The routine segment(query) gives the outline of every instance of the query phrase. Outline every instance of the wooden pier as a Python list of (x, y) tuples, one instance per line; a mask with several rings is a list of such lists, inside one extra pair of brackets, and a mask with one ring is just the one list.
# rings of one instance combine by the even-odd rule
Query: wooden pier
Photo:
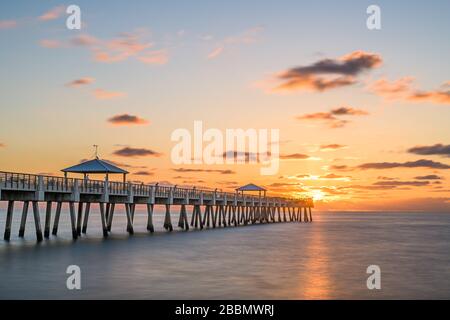
[[(179, 211), (178, 227), (183, 230), (191, 228), (212, 228), (263, 223), (288, 222), (312, 222), (312, 212), (313, 202), (311, 198), (295, 199), (276, 197), (246, 195), (215, 190), (154, 185), (139, 184), (127, 182), (117, 182), (105, 180), (95, 180), (48, 176), (20, 173), (0, 172), (0, 201), (7, 201), (6, 220), (4, 238), (7, 242), (10, 238), (14, 207), (18, 203), (22, 203), (22, 212), (19, 237), (24, 236), (28, 212), (31, 206), (34, 219), (37, 241), (42, 241), (43, 237), (49, 238), (54, 205), (56, 205), (53, 220), (52, 235), (57, 236), (60, 217), (63, 206), (68, 206), (73, 239), (77, 238), (87, 231), (91, 205), (99, 205), (103, 236), (107, 237), (111, 230), (116, 206), (124, 205), (127, 221), (126, 231), (133, 235), (135, 209), (137, 205), (146, 206), (148, 215), (147, 228), (148, 232), (154, 232), (153, 213), (154, 205), (165, 205), (164, 229), (172, 232), (171, 210), (176, 206)], [(39, 202), (45, 202), (45, 216), (44, 231), (42, 234)], [(188, 207), (191, 214), (188, 219)]]

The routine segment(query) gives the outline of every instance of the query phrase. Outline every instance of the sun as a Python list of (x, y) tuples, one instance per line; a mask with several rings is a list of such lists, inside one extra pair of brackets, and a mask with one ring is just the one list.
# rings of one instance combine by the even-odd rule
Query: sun
[(313, 190), (311, 193), (311, 195), (314, 201), (316, 201), (323, 200), (325, 196), (325, 194), (320, 190)]

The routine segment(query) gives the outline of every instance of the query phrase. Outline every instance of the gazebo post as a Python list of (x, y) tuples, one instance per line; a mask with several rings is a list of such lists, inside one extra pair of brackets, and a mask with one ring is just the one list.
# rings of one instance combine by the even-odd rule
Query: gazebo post
[(125, 185), (126, 181), (126, 173), (124, 173), (123, 176), (123, 182)]

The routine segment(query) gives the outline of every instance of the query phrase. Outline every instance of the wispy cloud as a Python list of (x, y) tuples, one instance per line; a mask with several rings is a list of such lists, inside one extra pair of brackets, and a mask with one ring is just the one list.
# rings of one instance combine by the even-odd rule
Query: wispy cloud
[(300, 153), (294, 153), (290, 154), (282, 154), (278, 157), (283, 160), (313, 160), (317, 161), (322, 159), (316, 157), (312, 157), (308, 155)]
[(76, 46), (82, 46), (89, 47), (94, 45), (100, 42), (98, 39), (90, 35), (86, 34), (81, 34), (76, 36), (71, 39), (71, 43)]
[(95, 79), (90, 77), (85, 77), (77, 79), (76, 79), (66, 84), (66, 86), (73, 87), (79, 87), (91, 84), (95, 81)]
[(143, 148), (124, 147), (124, 148), (114, 151), (113, 154), (118, 156), (129, 157), (143, 157), (147, 156), (158, 157), (162, 156), (162, 154), (153, 150), (144, 148)]
[(109, 122), (115, 125), (144, 125), (149, 123), (150, 122), (146, 120), (137, 116), (128, 114), (119, 114), (121, 115), (116, 115), (108, 119), (108, 123)]
[(49, 49), (53, 49), (60, 48), (64, 47), (64, 45), (61, 41), (57, 40), (47, 39), (43, 39), (39, 41), (39, 45), (42, 47)]
[(130, 58), (134, 58), (145, 64), (154, 65), (158, 65), (167, 64), (169, 57), (167, 49), (154, 50), (155, 45), (153, 42), (146, 40), (146, 34), (145, 30), (139, 30), (137, 31), (121, 33), (117, 37), (107, 40), (100, 39), (91, 35), (87, 34), (78, 35), (71, 39), (72, 45), (88, 48), (91, 51), (94, 61), (104, 63), (114, 63), (124, 61)]
[(269, 159), (271, 154), (269, 150), (267, 153), (256, 153), (244, 151), (229, 150), (224, 152), (223, 151), (222, 158), (225, 159), (230, 159), (241, 160), (246, 163), (253, 162), (259, 162), (264, 161)]
[(159, 65), (163, 65), (167, 63), (169, 59), (168, 53), (167, 50), (156, 50), (152, 51), (149, 51), (145, 53), (138, 57), (138, 60), (146, 64)]
[(64, 6), (57, 6), (46, 12), (40, 16), (39, 15), (38, 20), (43, 21), (48, 21), (57, 19), (63, 14), (65, 10)]
[(382, 169), (403, 168), (420, 168), (443, 169), (450, 169), (450, 165), (445, 164), (443, 163), (425, 159), (421, 159), (416, 161), (400, 162), (383, 162), (365, 163), (356, 167), (359, 169), (365, 170), (368, 169)]
[(284, 178), (291, 179), (305, 181), (326, 180), (348, 181), (350, 181), (352, 177), (348, 176), (339, 175), (332, 173), (328, 173), (330, 174), (322, 175), (303, 174), (299, 174), (292, 176), (288, 176)]
[(0, 20), (0, 30), (11, 29), (17, 27), (18, 24), (16, 20)]
[(433, 174), (433, 175), (417, 176), (413, 179), (420, 180), (440, 180), (443, 178), (441, 177)]
[(107, 100), (125, 97), (126, 95), (127, 94), (123, 92), (113, 91), (109, 91), (102, 89), (97, 89), (93, 91), (93, 93), (95, 98), (101, 100)]
[(368, 86), (369, 91), (389, 100), (400, 100), (410, 102), (429, 102), (439, 104), (450, 104), (450, 86), (449, 82), (442, 84), (441, 87), (434, 90), (426, 90), (416, 89), (413, 84), (415, 78), (411, 77), (402, 77), (402, 78), (392, 81), (383, 78), (375, 81)]
[(296, 117), (298, 120), (307, 121), (319, 121), (326, 124), (329, 128), (341, 128), (348, 124), (350, 121), (339, 117), (346, 116), (357, 116), (368, 115), (368, 112), (360, 109), (356, 109), (351, 107), (339, 107), (332, 110), (328, 112), (320, 112), (307, 114)]
[[(227, 37), (221, 41), (219, 41), (215, 47), (207, 56), (208, 59), (213, 59), (218, 57), (226, 51), (229, 47), (242, 44), (250, 44), (256, 42), (258, 39), (259, 34), (263, 31), (263, 27), (258, 26), (247, 30), (238, 35)], [(210, 40), (210, 38), (207, 39)]]
[(154, 174), (154, 172), (142, 170), (140, 171), (134, 172), (133, 175), (144, 176), (153, 176)]
[(302, 90), (325, 91), (330, 89), (342, 87), (354, 84), (358, 82), (357, 76), (363, 72), (378, 67), (382, 62), (382, 58), (377, 54), (360, 51), (356, 51), (337, 59), (323, 59), (309, 65), (291, 68), (276, 75), (276, 79), (279, 83), (272, 91), (278, 92), (281, 91), (297, 91)]
[(436, 144), (435, 145), (427, 146), (418, 146), (408, 149), (408, 152), (411, 153), (421, 155), (438, 155), (443, 156), (450, 157), (450, 145)]
[(346, 145), (336, 144), (327, 144), (325, 145), (321, 145), (319, 148), (319, 150), (323, 152), (332, 151), (348, 148), (347, 147)]
[(176, 168), (171, 170), (181, 173), (200, 173), (202, 172), (207, 173), (211, 173), (230, 174), (235, 174), (236, 172), (231, 170), (225, 169), (200, 169), (182, 168)]
[(379, 181), (374, 183), (373, 185), (378, 186), (424, 186), (429, 185), (429, 181), (398, 181), (394, 180), (392, 181)]

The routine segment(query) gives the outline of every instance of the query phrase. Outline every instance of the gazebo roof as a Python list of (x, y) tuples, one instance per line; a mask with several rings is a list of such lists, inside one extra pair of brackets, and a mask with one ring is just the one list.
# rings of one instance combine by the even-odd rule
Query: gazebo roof
[(100, 174), (105, 173), (110, 174), (108, 173), (115, 174), (126, 174), (129, 172), (122, 169), (103, 160), (96, 158), (95, 159), (86, 161), (79, 164), (61, 170), (62, 172), (81, 173), (85, 173)]
[(258, 186), (254, 184), (250, 183), (250, 184), (245, 185), (236, 189), (236, 191), (266, 191), (266, 189)]

